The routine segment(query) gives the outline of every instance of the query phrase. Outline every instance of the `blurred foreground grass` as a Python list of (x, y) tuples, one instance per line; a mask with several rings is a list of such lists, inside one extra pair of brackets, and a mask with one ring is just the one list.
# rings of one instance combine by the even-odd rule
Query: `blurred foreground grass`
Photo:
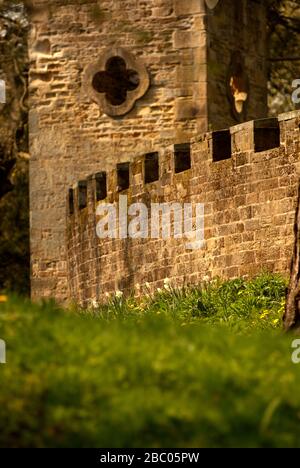
[(0, 337), (7, 343), (7, 365), (0, 365), (0, 447), (300, 447), (300, 366), (291, 363), (292, 337), (281, 334), (281, 318), (283, 310), (285, 282), (278, 276), (263, 275), (252, 281), (235, 280), (230, 282), (207, 284), (185, 291), (174, 290), (168, 285), (154, 297), (146, 296), (141, 300), (113, 298), (108, 305), (83, 313), (79, 311), (62, 311), (52, 303), (36, 305), (12, 297), (6, 302), (0, 303)]

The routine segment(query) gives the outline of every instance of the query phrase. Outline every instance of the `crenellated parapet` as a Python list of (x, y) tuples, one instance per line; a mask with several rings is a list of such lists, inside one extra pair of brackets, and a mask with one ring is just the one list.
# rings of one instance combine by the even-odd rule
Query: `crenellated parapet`
[[(126, 292), (136, 289), (136, 285), (148, 283), (152, 290), (162, 286), (165, 278), (170, 278), (173, 284), (180, 285), (200, 282), (204, 276), (229, 278), (256, 274), (263, 269), (286, 272), (289, 266), (293, 239), (293, 226), (298, 183), (298, 167), (300, 160), (300, 112), (292, 112), (275, 118), (252, 121), (232, 127), (226, 130), (206, 133), (187, 142), (154, 149), (149, 153), (130, 156), (130, 160), (116, 165), (115, 169), (107, 172), (101, 171), (101, 163), (96, 167), (93, 175), (82, 180), (69, 189), (67, 196), (67, 227), (69, 284), (72, 298), (83, 303), (91, 299), (102, 300), (106, 294), (118, 290)], [(152, 204), (204, 204), (204, 244), (200, 249), (188, 250), (185, 237), (154, 238), (150, 235), (138, 238), (120, 237), (118, 219), (117, 224), (118, 234), (112, 238), (99, 238), (96, 231), (102, 206), (110, 204), (118, 210), (121, 197), (125, 198), (128, 207), (136, 203), (142, 203), (147, 207), (150, 221)], [(171, 218), (171, 231), (176, 226), (175, 214)]]
[[(85, 194), (85, 180), (89, 191), (92, 183), (86, 177), (104, 171), (107, 175), (107, 199), (118, 197), (116, 164), (125, 178), (128, 162), (130, 184), (127, 196), (166, 199), (189, 198), (195, 187), (208, 185), (207, 175), (217, 180), (221, 165), (229, 178), (234, 155), (226, 161), (235, 150), (230, 149), (231, 138), (228, 131), (207, 135), (201, 144), (192, 138), (211, 130), (218, 130), (249, 120), (267, 116), (267, 41), (266, 2), (262, 0), (224, 0), (217, 2), (194, 0), (37, 0), (32, 2), (29, 38), (29, 103), (31, 238), (31, 284), (32, 298), (53, 297), (63, 303), (68, 301), (68, 253), (65, 239), (66, 225), (65, 206), (67, 189), (82, 180), (80, 193)], [(175, 168), (174, 155), (174, 144), (186, 144), (191, 143), (191, 169), (180, 166)], [(158, 153), (160, 175), (157, 181), (149, 168), (149, 179), (144, 179), (144, 159), (146, 154), (148, 168), (155, 164), (152, 153)], [(80, 217), (84, 217), (91, 208), (89, 204), (80, 210)], [(74, 215), (67, 221), (76, 220), (78, 203), (75, 196)], [(172, 270), (166, 260), (166, 271)], [(133, 275), (125, 273), (124, 278)], [(203, 197), (200, 192), (195, 197)]]

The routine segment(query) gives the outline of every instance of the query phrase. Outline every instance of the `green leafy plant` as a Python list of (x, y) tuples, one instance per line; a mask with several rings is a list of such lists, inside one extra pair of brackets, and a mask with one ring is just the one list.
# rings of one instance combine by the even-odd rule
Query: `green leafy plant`
[(154, 295), (148, 293), (139, 300), (117, 294), (105, 305), (82, 310), (62, 310), (52, 302), (38, 305), (12, 297), (7, 302), (4, 296), (0, 302), (0, 336), (7, 344), (7, 364), (0, 366), (0, 447), (299, 447), (300, 377), (299, 368), (291, 362), (292, 338), (282, 333), (279, 322), (284, 298), (285, 280), (278, 276), (264, 274), (250, 281), (243, 280), (206, 282), (194, 288), (176, 289), (169, 282)]

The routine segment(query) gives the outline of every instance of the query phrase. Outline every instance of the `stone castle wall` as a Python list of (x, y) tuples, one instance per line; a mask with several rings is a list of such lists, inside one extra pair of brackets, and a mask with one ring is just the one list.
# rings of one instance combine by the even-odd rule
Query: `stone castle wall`
[[(76, 1), (51, 2), (51, 8), (43, 9), (34, 15), (30, 43), (31, 70), (30, 75), (30, 133), (31, 159), (30, 167), (31, 189), (31, 240), (32, 262), (32, 297), (53, 296), (63, 301), (67, 296), (65, 229), (65, 190), (77, 180), (93, 172), (98, 165), (107, 170), (119, 162), (139, 152), (146, 152), (174, 141), (184, 141), (207, 126), (206, 102), (204, 98), (206, 78), (206, 36), (204, 32), (204, 14), (200, 2), (190, 2), (195, 6), (186, 14), (180, 16), (185, 10), (171, 0), (102, 0), (97, 11), (98, 1), (74, 2)], [(133, 110), (123, 118), (112, 119), (103, 113), (97, 104), (91, 102), (84, 90), (83, 83), (84, 71), (90, 64), (96, 62), (105, 49), (119, 46), (125, 48), (146, 66), (152, 83), (145, 96), (137, 102)], [(195, 71), (192, 78), (186, 77), (187, 67), (190, 75)], [(200, 83), (204, 84), (200, 94)]]
[[(152, 290), (162, 286), (165, 278), (170, 278), (173, 285), (194, 284), (200, 282), (204, 276), (228, 278), (252, 275), (264, 270), (286, 273), (289, 268), (293, 242), (293, 228), (298, 186), (298, 171), (300, 148), (300, 111), (281, 115), (278, 119), (268, 119), (248, 122), (231, 128), (227, 131), (208, 133), (191, 141), (191, 168), (178, 174), (174, 173), (174, 149), (171, 145), (159, 151), (159, 180), (145, 185), (145, 155), (140, 155), (130, 165), (129, 189), (118, 192), (116, 169), (107, 173), (107, 197), (101, 201), (96, 202), (96, 178), (91, 176), (87, 181), (87, 207), (78, 207), (79, 190), (77, 185), (72, 192), (72, 214), (67, 214), (68, 271), (70, 298), (84, 304), (90, 299), (101, 300), (109, 293), (119, 290), (126, 292), (134, 290), (137, 284), (149, 283)], [(143, 202), (149, 207), (151, 202), (205, 203), (205, 246), (199, 250), (186, 250), (186, 239), (99, 239), (96, 234), (97, 215), (96, 210), (98, 205), (118, 202), (119, 194), (128, 196), (128, 203)]]
[[(237, 49), (245, 56), (245, 67), (252, 86), (248, 96), (247, 119), (266, 116), (266, 81), (263, 50), (253, 47), (259, 34), (264, 45), (263, 33), (265, 26), (263, 0), (221, 0), (214, 10), (207, 10), (204, 0), (76, 0), (35, 1), (35, 8), (32, 13), (32, 28), (29, 41), (30, 61), (30, 183), (32, 298), (54, 297), (61, 301), (68, 298), (65, 199), (66, 190), (76, 182), (99, 170), (111, 171), (118, 162), (131, 161), (138, 155), (188, 141), (193, 137), (208, 130), (231, 125), (234, 121), (228, 95), (227, 73), (232, 52)], [(150, 88), (126, 115), (114, 117), (107, 115), (99, 105), (90, 98), (85, 80), (86, 70), (109, 49), (116, 50), (121, 47), (148, 71)]]
[(242, 57), (248, 91), (248, 97), (242, 121), (263, 118), (267, 116), (267, 73), (266, 6), (265, 2), (260, 2), (240, 0), (236, 1), (230, 0), (221, 0), (218, 11), (213, 10), (207, 17), (207, 25), (208, 35), (207, 46), (208, 82), (207, 86), (208, 108), (208, 120), (210, 124), (210, 130), (222, 129), (236, 124), (235, 116), (231, 112), (226, 113), (220, 110), (228, 105), (228, 82), (230, 76), (233, 53), (239, 51)]

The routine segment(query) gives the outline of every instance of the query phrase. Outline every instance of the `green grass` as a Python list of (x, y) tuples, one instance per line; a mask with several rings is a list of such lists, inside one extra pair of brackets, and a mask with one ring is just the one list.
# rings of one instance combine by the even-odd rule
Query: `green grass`
[(77, 311), (62, 311), (52, 303), (36, 305), (13, 298), (0, 306), (0, 337), (7, 342), (7, 365), (0, 365), (0, 447), (300, 447), (300, 367), (291, 363), (291, 344), (294, 337), (281, 333), (281, 319), (284, 302), (285, 281), (277, 276), (263, 275), (252, 281), (237, 280), (225, 283), (218, 282), (185, 291), (165, 290), (154, 296), (143, 297), (142, 301), (114, 299), (107, 305), (84, 314)]

